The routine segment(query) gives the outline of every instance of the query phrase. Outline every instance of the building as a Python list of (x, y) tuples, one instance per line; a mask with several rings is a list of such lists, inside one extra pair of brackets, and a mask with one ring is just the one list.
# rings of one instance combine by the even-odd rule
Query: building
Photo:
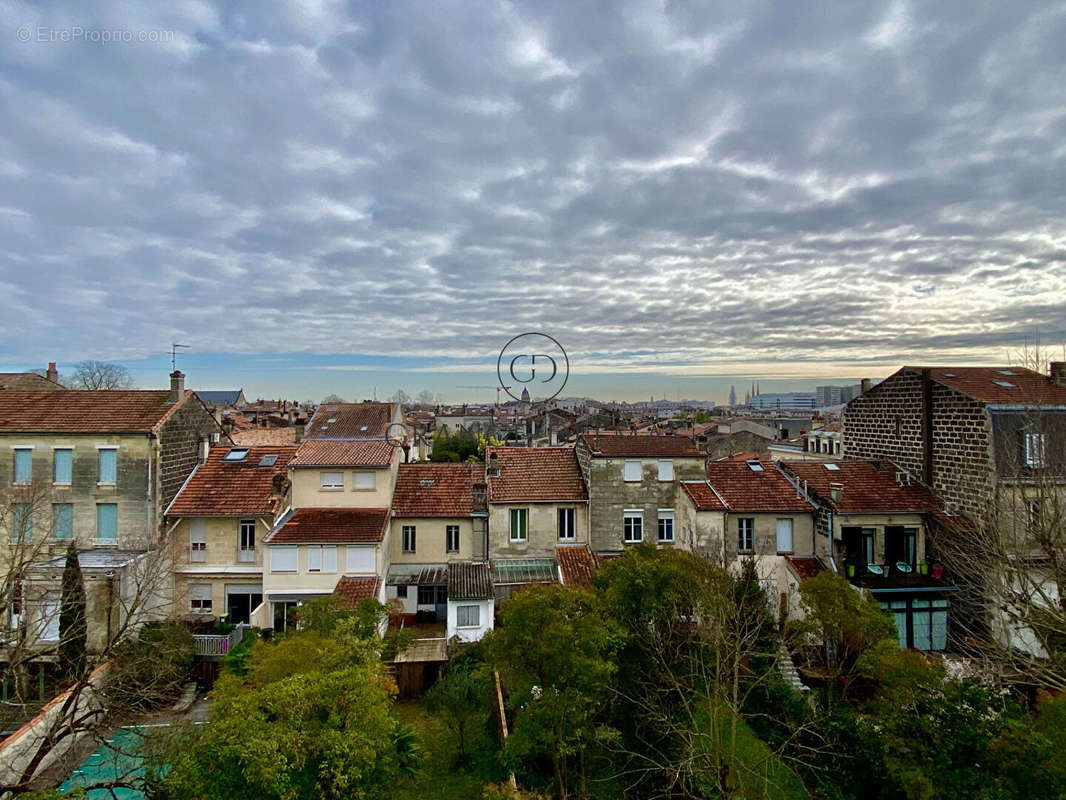
[(174, 371), (170, 390), (120, 391), (0, 391), (0, 448), (9, 454), (0, 460), (0, 483), (9, 509), (5, 571), (9, 630), (27, 623), (44, 646), (58, 639), (59, 580), (67, 547), (74, 542), (86, 578), (90, 648), (102, 649), (111, 634), (127, 624), (122, 608), (129, 608), (135, 595), (144, 615), (161, 615), (170, 611), (171, 580), (162, 531), (165, 510), (206, 453), (211, 441), (224, 436), (211, 414), (193, 392), (184, 388), (184, 374)]
[(50, 362), (44, 376), (34, 372), (8, 373), (0, 373), (0, 390), (27, 391), (59, 391), (65, 388), (58, 382), (58, 373), (55, 362)]
[(792, 392), (788, 393), (769, 393), (764, 395), (760, 394), (750, 398), (747, 405), (753, 408), (778, 409), (813, 409), (819, 406), (817, 397), (814, 392)]
[(680, 480), (702, 479), (705, 475), (705, 458), (691, 438), (664, 434), (633, 435), (615, 432), (590, 432), (579, 437), (576, 447), (578, 462), (587, 487), (590, 519), (589, 544), (594, 552), (617, 551), (628, 545), (646, 541), (672, 547), (675, 540), (675, 514), (680, 498)]
[(234, 623), (250, 623), (252, 613), (263, 602), (263, 541), (289, 506), (290, 492), (288, 469), (296, 448), (291, 446), (213, 447), (204, 463), (197, 466), (166, 511), (174, 581), (175, 615), (204, 618), (223, 617)]
[(247, 402), (242, 389), (236, 390), (197, 390), (197, 395), (205, 405), (212, 409), (221, 408), (237, 408), (245, 406)]

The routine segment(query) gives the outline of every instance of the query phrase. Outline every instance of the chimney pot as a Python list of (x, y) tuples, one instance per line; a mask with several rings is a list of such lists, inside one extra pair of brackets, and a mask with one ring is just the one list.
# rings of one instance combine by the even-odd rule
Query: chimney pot
[(1066, 362), (1060, 361), (1050, 362), (1050, 368), (1049, 372), (1051, 380), (1060, 386), (1066, 387)]
[(830, 498), (833, 503), (838, 503), (842, 500), (844, 489), (843, 484), (837, 483), (830, 483)]
[(172, 404), (177, 403), (184, 397), (185, 387), (184, 381), (185, 376), (180, 370), (176, 370), (170, 374), (170, 391), (168, 399), (168, 403)]
[(868, 378), (862, 378), (860, 383), (861, 387), (861, 394), (865, 394), (870, 390), (871, 384), (871, 380)]

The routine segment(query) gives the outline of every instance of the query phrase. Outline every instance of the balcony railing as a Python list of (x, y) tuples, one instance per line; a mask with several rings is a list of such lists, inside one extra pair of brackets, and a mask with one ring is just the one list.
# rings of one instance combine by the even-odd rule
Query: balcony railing
[(226, 635), (197, 634), (193, 636), (197, 655), (218, 657), (226, 655), (230, 649), (241, 641), (247, 626), (242, 623), (236, 626), (233, 631)]

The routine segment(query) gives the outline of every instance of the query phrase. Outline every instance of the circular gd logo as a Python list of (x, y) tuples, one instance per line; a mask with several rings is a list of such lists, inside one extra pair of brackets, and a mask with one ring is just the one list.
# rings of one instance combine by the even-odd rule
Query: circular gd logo
[(514, 400), (542, 401), (551, 399), (559, 395), (568, 380), (569, 372), (569, 362), (566, 352), (558, 341), (549, 335), (537, 332), (527, 332), (514, 337), (503, 348), (498, 359), (497, 370), (500, 387)]

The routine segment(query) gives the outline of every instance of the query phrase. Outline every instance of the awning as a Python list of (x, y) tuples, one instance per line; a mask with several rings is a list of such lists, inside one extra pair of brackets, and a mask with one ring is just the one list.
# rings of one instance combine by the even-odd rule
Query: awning
[(558, 573), (554, 559), (507, 559), (492, 561), (492, 579), (494, 584), (504, 584), (558, 583)]

